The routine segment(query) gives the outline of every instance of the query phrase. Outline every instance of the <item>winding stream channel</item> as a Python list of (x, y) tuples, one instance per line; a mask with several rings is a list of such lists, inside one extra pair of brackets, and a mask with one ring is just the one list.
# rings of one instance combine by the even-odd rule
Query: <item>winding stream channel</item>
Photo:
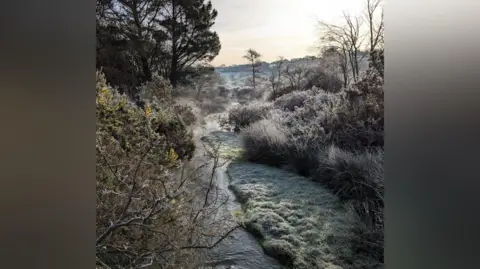
[[(355, 223), (337, 197), (316, 182), (289, 171), (260, 164), (237, 160), (233, 160), (228, 164), (216, 170), (216, 184), (222, 194), (229, 198), (220, 215), (233, 217), (239, 212), (249, 232), (239, 228), (213, 249), (207, 252), (205, 268), (228, 269), (226, 268), (262, 269), (285, 268), (282, 264), (301, 269), (320, 268), (338, 269), (343, 268), (356, 268), (355, 264), (366, 259), (354, 254), (349, 242), (343, 240)], [(205, 119), (205, 125), (202, 132), (195, 135), (198, 140), (214, 144), (221, 143), (220, 155), (238, 156), (244, 148), (239, 136), (235, 133), (222, 131), (214, 114)], [(258, 239), (252, 234), (261, 235), (262, 239)]]
[[(206, 254), (207, 258), (203, 268), (230, 269), (254, 269), (258, 268), (267, 269), (271, 269), (284, 268), (278, 261), (265, 254), (262, 248), (257, 240), (254, 236), (243, 229), (238, 229)], [(195, 134), (197, 138), (212, 140), (223, 143), (221, 145), (233, 146), (237, 148), (241, 147), (240, 139), (237, 134), (221, 130), (215, 115), (210, 115), (205, 118), (205, 125), (202, 131)], [(230, 181), (226, 171), (228, 164), (216, 169), (216, 184), (222, 193), (228, 197), (228, 200), (224, 206), (222, 214), (232, 216), (241, 209), (241, 205), (237, 200), (234, 194), (229, 188)]]

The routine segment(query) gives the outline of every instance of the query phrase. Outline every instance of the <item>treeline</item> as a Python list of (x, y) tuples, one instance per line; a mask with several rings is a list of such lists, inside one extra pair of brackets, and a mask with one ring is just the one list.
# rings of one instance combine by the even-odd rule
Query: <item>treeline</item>
[(212, 6), (211, 1), (197, 0), (97, 0), (96, 13), (97, 58), (96, 64), (97, 68), (102, 70), (110, 84), (134, 99), (138, 98), (138, 86), (150, 81), (157, 75), (167, 79), (174, 87), (183, 82), (187, 83), (189, 77), (194, 76), (198, 65), (207, 64), (219, 53), (221, 46), (218, 35), (215, 31), (211, 30), (218, 13)]

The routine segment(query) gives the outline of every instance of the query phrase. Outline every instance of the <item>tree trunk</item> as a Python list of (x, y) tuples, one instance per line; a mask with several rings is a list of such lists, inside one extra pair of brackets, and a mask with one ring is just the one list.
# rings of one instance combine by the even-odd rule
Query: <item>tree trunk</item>
[(255, 65), (253, 61), (252, 62), (252, 81), (254, 90), (256, 88), (255, 77)]
[(146, 58), (142, 56), (141, 58), (142, 68), (143, 73), (144, 81), (150, 81), (152, 78), (152, 73), (150, 69), (150, 67)]
[(171, 65), (171, 69), (169, 79), (172, 86), (174, 89), (177, 86), (178, 82), (178, 77), (177, 64), (176, 60), (174, 60), (172, 59)]

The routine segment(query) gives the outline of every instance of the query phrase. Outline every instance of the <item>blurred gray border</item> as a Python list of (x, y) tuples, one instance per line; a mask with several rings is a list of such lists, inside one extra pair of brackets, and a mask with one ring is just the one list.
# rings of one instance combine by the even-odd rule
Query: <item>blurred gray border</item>
[(477, 244), (479, 222), (475, 213), (478, 206), (478, 156), (479, 142), (478, 113), (480, 102), (479, 82), (480, 76), (478, 65), (480, 58), (479, 48), (480, 2), (472, 0), (465, 1), (391, 0), (386, 3), (385, 15), (386, 35), (385, 99), (386, 109), (386, 189), (385, 260), (388, 269), (439, 268), (475, 268), (476, 258), (473, 254)]

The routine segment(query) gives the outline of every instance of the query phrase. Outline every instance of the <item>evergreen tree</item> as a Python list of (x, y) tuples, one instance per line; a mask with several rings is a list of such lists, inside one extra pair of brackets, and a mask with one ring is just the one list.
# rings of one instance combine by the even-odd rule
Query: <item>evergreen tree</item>
[(156, 73), (168, 79), (175, 86), (185, 73), (196, 63), (203, 63), (211, 61), (219, 52), (221, 48), (219, 38), (216, 32), (210, 30), (217, 15), (217, 11), (212, 6), (211, 1), (197, 0), (97, 0), (97, 69), (102, 68), (108, 80), (114, 85), (128, 89), (131, 96), (135, 96), (137, 86), (152, 79), (152, 74)]
[(204, 2), (203, 0), (168, 0), (163, 18), (158, 23), (163, 26), (162, 34), (157, 36), (157, 42), (168, 44), (166, 49), (169, 56), (168, 74), (172, 85), (175, 86), (180, 78), (183, 70), (190, 67), (195, 63), (207, 63), (213, 60), (218, 54), (221, 47), (219, 38), (216, 32), (210, 30), (218, 13), (212, 6), (211, 1)]
[(252, 80), (253, 88), (257, 87), (256, 86), (256, 77), (258, 76), (257, 73), (259, 73), (259, 68), (261, 64), (260, 59), (261, 55), (256, 51), (253, 49), (248, 49), (246, 54), (243, 57), (248, 61), (250, 66), (251, 66), (252, 76)]

